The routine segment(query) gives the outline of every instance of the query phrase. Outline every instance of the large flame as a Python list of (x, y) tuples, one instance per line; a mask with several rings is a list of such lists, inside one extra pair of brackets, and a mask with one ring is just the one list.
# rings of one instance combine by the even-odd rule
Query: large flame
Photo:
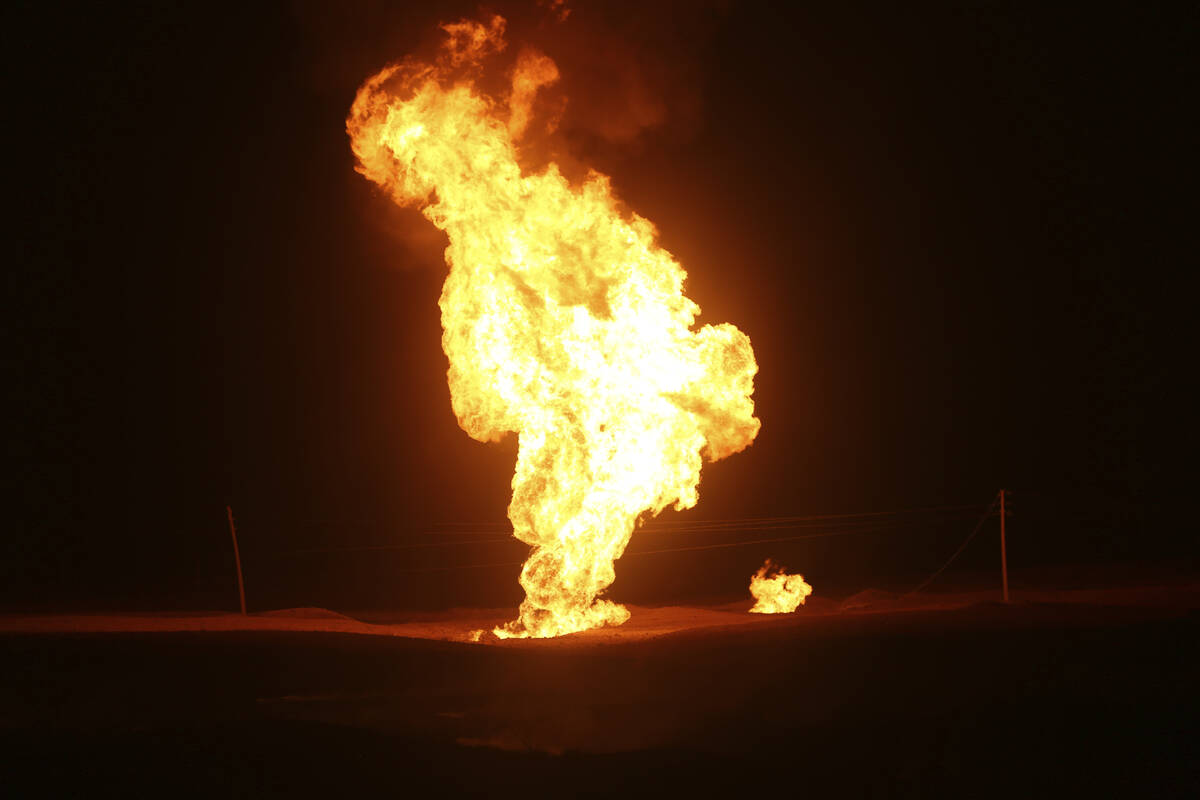
[(416, 207), (450, 239), (445, 258), (450, 269), (440, 300), (452, 406), (461, 427), (477, 441), (495, 441), (512, 431), (520, 437), (509, 515), (515, 536), (533, 547), (519, 577), (526, 594), (517, 620), (495, 630), (499, 636), (549, 637), (627, 620), (628, 610), (600, 596), (615, 579), (614, 562), (622, 554), (639, 519), (673, 504), (679, 510), (695, 505), (702, 459), (717, 460), (747, 448), (760, 428), (751, 400), (756, 364), (748, 337), (730, 324), (692, 328), (700, 308), (682, 293), (685, 271), (655, 240), (655, 229), (645, 218), (620, 214), (607, 177), (593, 172), (579, 185), (570, 185), (554, 163), (535, 174), (522, 174), (515, 144), (532, 123), (534, 99), (539, 88), (559, 80), (554, 62), (532, 49), (520, 53), (503, 97), (489, 96), (477, 86), (483, 63), (505, 49), (503, 18), (493, 17), (483, 23), (468, 21), (443, 26), (447, 38), (431, 64), (410, 59), (370, 77), (359, 90), (346, 123), (360, 171), (403, 205)]
[(804, 579), (802, 575), (790, 575), (781, 567), (768, 559), (751, 578), (750, 591), (756, 602), (749, 612), (769, 614), (794, 612), (799, 605), (803, 605), (813, 589)]

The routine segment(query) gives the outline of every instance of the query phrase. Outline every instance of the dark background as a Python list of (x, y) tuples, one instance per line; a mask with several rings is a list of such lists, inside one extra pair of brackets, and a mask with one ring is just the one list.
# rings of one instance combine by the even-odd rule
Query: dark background
[[(1135, 5), (1071, 10), (1010, 3), (779, 12), (770, 4), (578, 3), (562, 26), (526, 7), (510, 15), (511, 40), (529, 39), (558, 61), (570, 99), (562, 129), (572, 158), (608, 173), (628, 206), (657, 224), (663, 245), (683, 262), (704, 322), (732, 322), (750, 335), (760, 364), (755, 397), (763, 429), (751, 449), (706, 469), (693, 519), (736, 519), (987, 503), (1000, 487), (1014, 490), (1011, 566), (1191, 562), (1194, 536), (1154, 444), (1182, 431), (1151, 425), (1171, 368), (1150, 335), (1159, 299), (1193, 251), (1171, 226), (1179, 217), (1173, 191), (1195, 137), (1183, 121), (1191, 92), (1183, 68), (1194, 21)], [(482, 446), (460, 432), (451, 412), (439, 336), (440, 236), (412, 212), (394, 208), (354, 171), (343, 121), (358, 83), (383, 65), (428, 42), (435, 23), (474, 13), (474, 5), (358, 3), (101, 9), (28, 9), (5, 26), (13, 74), (10, 197), (19, 231), (13, 267), (11, 495), (0, 598), (6, 608), (214, 608), (236, 603), (224, 505), (238, 514), (250, 607), (504, 605), (520, 600), (515, 567), (422, 572), (435, 567), (521, 560), (511, 543), (307, 553), (296, 550), (445, 542), (443, 522), (504, 523), (516, 443)], [(805, 573), (820, 590), (918, 578), (939, 566), (976, 522), (971, 511), (901, 532), (628, 558), (619, 563), (614, 598), (649, 603), (742, 592), (748, 575), (768, 554)], [(994, 528), (964, 558), (963, 569), (994, 569)]]

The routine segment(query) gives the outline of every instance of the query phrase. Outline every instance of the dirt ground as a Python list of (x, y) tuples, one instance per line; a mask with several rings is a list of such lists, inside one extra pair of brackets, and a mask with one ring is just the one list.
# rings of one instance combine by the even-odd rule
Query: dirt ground
[(317, 608), (254, 615), (0, 616), (0, 785), (22, 790), (7, 796), (110, 794), (109, 790), (173, 796), (312, 796), (363, 792), (565, 796), (762, 793), (912, 796), (1195, 796), (1197, 785), (1195, 670), (1188, 655), (1200, 617), (1200, 593), (1194, 585), (1027, 596), (1008, 606), (972, 594), (907, 600), (882, 593), (815, 603), (792, 616), (747, 615), (748, 602), (701, 608), (635, 608), (627, 625), (549, 641), (464, 642), (467, 633), (505, 621), (508, 611), (343, 615)]

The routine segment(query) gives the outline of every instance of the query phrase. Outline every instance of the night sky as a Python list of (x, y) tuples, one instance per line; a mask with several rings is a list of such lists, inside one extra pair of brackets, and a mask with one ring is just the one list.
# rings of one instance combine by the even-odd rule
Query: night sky
[[(683, 263), (704, 322), (733, 322), (751, 337), (759, 364), (755, 400), (763, 428), (751, 449), (705, 469), (693, 520), (865, 512), (989, 502), (999, 488), (1013, 489), (1012, 567), (1181, 560), (1194, 554), (1192, 529), (1176, 524), (1148, 419), (1166, 383), (1149, 335), (1164, 272), (1195, 257), (1160, 227), (1172, 217), (1171, 180), (1193, 138), (1182, 122), (1192, 89), (1184, 80), (1185, 35), (1195, 24), (1139, 6), (1074, 11), (1008, 3), (778, 13), (770, 4), (576, 3), (566, 23), (553, 25), (531, 4), (493, 6), (510, 19), (510, 41), (534, 43), (558, 62), (569, 99), (562, 125), (563, 161), (608, 173), (625, 204), (658, 225), (662, 244)], [(420, 572), (433, 566), (521, 560), (512, 544), (302, 554), (298, 550), (421, 543), (444, 522), (504, 523), (516, 441), (484, 446), (460, 431), (450, 409), (437, 300), (445, 273), (442, 236), (413, 211), (399, 210), (355, 172), (343, 123), (356, 87), (378, 68), (431, 41), (436, 23), (476, 14), (474, 4), (359, 2), (44, 12), (7, 25), (17, 91), (10, 98), (18, 241), (10, 291), (16, 435), (0, 598), (5, 608), (210, 608), (236, 605), (225, 504), (238, 515), (251, 607), (508, 605), (520, 600), (515, 568)], [(972, 511), (922, 532), (710, 551), (618, 561), (614, 598), (654, 603), (738, 591), (767, 554), (807, 573), (816, 585), (857, 588), (929, 573), (975, 524)], [(965, 560), (964, 569), (992, 569), (991, 543)]]

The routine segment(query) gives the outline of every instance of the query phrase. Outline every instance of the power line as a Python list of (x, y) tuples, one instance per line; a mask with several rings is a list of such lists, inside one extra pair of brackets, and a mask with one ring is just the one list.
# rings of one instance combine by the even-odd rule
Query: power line
[[(679, 547), (644, 551), (626, 551), (621, 557), (626, 558), (646, 555), (730, 548), (767, 543), (774, 543), (860, 534), (898, 529), (894, 527), (882, 526), (878, 528), (849, 531), (832, 531), (787, 537), (777, 537), (754, 540)], [(485, 563), (461, 565), (448, 565), (433, 567), (402, 569), (397, 571), (404, 573), (420, 573), (450, 571), (458, 569), (470, 569), (496, 567), (522, 566), (525, 562), (491, 562)]]
[(979, 504), (967, 504), (921, 507), (917, 508), (872, 512), (864, 512), (849, 514), (829, 514), (797, 516), (746, 518), (735, 518), (724, 520), (701, 520), (691, 521), (655, 520), (645, 523), (647, 527), (652, 526), (695, 525), (752, 522), (791, 522), (821, 520), (868, 518), (887, 516), (898, 516), (936, 511), (978, 508)]
[[(838, 524), (853, 524), (857, 521), (865, 523), (879, 517), (899, 517), (916, 514), (946, 511), (959, 511), (979, 509), (980, 503), (925, 507), (890, 511), (795, 516), (730, 518), (710, 520), (653, 520), (645, 522), (638, 530), (642, 532), (673, 532), (719, 530), (729, 528), (758, 528), (813, 527), (822, 526), (827, 520), (846, 520)], [(446, 521), (434, 523), (435, 527), (474, 528), (474, 531), (429, 531), (430, 535), (449, 535), (465, 533), (483, 533), (512, 527), (509, 523), (491, 522), (472, 522)], [(819, 523), (816, 525), (802, 525), (802, 523)]]
[[(766, 524), (754, 524), (719, 526), (699, 526), (691, 528), (671, 529), (640, 529), (639, 532), (653, 534), (694, 534), (735, 532), (744, 531), (818, 529), (841, 529), (874, 528), (880, 523), (876, 520), (860, 520), (831, 523), (825, 522), (805, 522)], [(884, 524), (900, 527), (909, 526), (915, 524), (932, 524), (938, 522), (951, 521), (962, 516), (962, 514), (938, 518), (914, 519), (894, 519)]]
[(624, 555), (629, 557), (643, 555), (716, 549), (745, 546), (757, 544), (782, 542), (858, 534), (872, 531), (847, 531), (845, 532), (833, 532), (810, 534), (788, 537), (780, 537), (747, 541), (669, 548), (647, 551), (640, 551), (625, 553)]
[(395, 570), (396, 573), (404, 574), (421, 573), (427, 573), (470, 569), (494, 567), (501, 567), (522, 566), (526, 562), (523, 561), (519, 562), (501, 562), (432, 567), (422, 568), (412, 568)]
[[(730, 519), (665, 524), (651, 523), (636, 529), (640, 537), (652, 536), (741, 535), (770, 531), (819, 529), (825, 531), (840, 530), (848, 533), (907, 528), (916, 525), (942, 525), (964, 518), (967, 511), (980, 508), (979, 504), (932, 507), (889, 512), (867, 512), (857, 515), (844, 514)], [(305, 554), (419, 549), (482, 544), (517, 543), (509, 524), (493, 523), (501, 526), (489, 530), (413, 531), (406, 535), (443, 538), (452, 537), (453, 541), (314, 547), (285, 551), (292, 554)], [(1034, 512), (1025, 514), (1037, 520), (1060, 519), (1086, 519), (1104, 515), (1102, 510), (1088, 509), (1053, 513)], [(947, 513), (915, 518), (911, 514), (944, 509)], [(440, 524), (462, 526), (475, 526), (486, 524), (458, 522)], [(456, 537), (476, 537), (462, 540)]]
[[(959, 504), (955, 505), (930, 506), (886, 511), (832, 514), (800, 515), (687, 520), (648, 519), (637, 529), (646, 532), (668, 532), (736, 527), (747, 527), (841, 520), (852, 522), (858, 520), (864, 521), (879, 517), (897, 517), (935, 512), (958, 511), (979, 508), (980, 504)], [(511, 523), (507, 521), (437, 521), (428, 524), (437, 530), (417, 531), (418, 535), (438, 536), (453, 535), (487, 535), (494, 532), (511, 531)], [(355, 519), (326, 519), (292, 523), (298, 528), (341, 528), (392, 527), (396, 525), (395, 520)], [(459, 530), (444, 530), (450, 528)]]
[[(785, 537), (766, 540), (752, 540), (713, 545), (693, 546), (675, 549), (665, 549), (652, 552), (669, 552), (693, 549), (709, 549), (713, 547), (730, 547), (756, 543), (760, 541), (787, 541), (803, 539), (902, 530), (929, 524), (925, 519), (887, 522), (865, 521), (851, 525), (821, 525), (769, 526), (740, 529), (718, 529), (703, 531), (685, 531), (688, 535), (703, 534), (725, 534), (754, 533), (764, 531), (821, 528), (823, 532), (793, 537)], [(463, 545), (513, 543), (528, 544), (510, 535), (445, 542), (432, 542), (311, 548), (287, 551), (294, 554), (400, 550), (451, 547)]]
[[(964, 515), (959, 509), (979, 509), (979, 504), (967, 506), (944, 506), (937, 509), (951, 509), (955, 512), (934, 518), (905, 518), (901, 516), (912, 512), (871, 512), (861, 515), (816, 515), (805, 517), (778, 517), (746, 518), (742, 521), (732, 519), (668, 529), (648, 529), (644, 527), (636, 531), (641, 537), (649, 533), (659, 535), (737, 535), (779, 530), (806, 530), (819, 529), (820, 533), (797, 537), (784, 537), (767, 540), (755, 540), (716, 545), (693, 546), (679, 549), (710, 549), (716, 546), (738, 546), (764, 541), (783, 541), (885, 531), (895, 531), (919, 526), (950, 522)], [(454, 531), (451, 535), (474, 536), (482, 538), (458, 539), (451, 541), (305, 548), (289, 551), (294, 554), (385, 551), (450, 547), (464, 545), (510, 543), (524, 543), (514, 537), (511, 532), (491, 534), (487, 531)], [(439, 532), (422, 532), (422, 535), (440, 536)], [(672, 548), (654, 552), (672, 552)], [(790, 519), (797, 522), (783, 522)]]
[(937, 570), (918, 586), (904, 596), (914, 595), (924, 589), (937, 577), (956, 560), (982, 528), (983, 524), (991, 514), (1000, 498), (999, 493), (978, 521), (975, 527), (949, 559)]
[(338, 547), (308, 548), (293, 550), (288, 552), (299, 554), (304, 553), (319, 553), (394, 550), (432, 548), (488, 543), (493, 544), (519, 541), (510, 536), (462, 541), (413, 543), (409, 544), (385, 545), (369, 545)]

